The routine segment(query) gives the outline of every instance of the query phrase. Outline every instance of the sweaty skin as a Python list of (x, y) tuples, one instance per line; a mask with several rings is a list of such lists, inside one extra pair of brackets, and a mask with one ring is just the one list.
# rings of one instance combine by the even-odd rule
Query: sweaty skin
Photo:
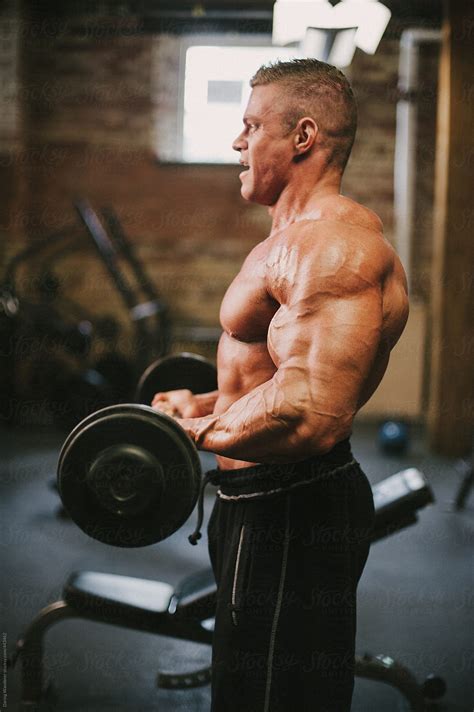
[(338, 442), (350, 435), (355, 414), (375, 391), (387, 368), (390, 351), (401, 335), (408, 316), (407, 286), (404, 270), (394, 250), (383, 236), (381, 220), (371, 211), (340, 194), (340, 175), (326, 168), (322, 149), (312, 157), (312, 170), (304, 172), (294, 157), (307, 154), (318, 146), (317, 125), (309, 118), (296, 136), (282, 136), (275, 101), (278, 89), (273, 85), (254, 87), (244, 119), (244, 129), (233, 145), (241, 153), (241, 163), (251, 166), (240, 175), (243, 197), (269, 206), (274, 223), (270, 236), (252, 250), (223, 298), (220, 315), (223, 331), (217, 353), (218, 392), (194, 397), (187, 390), (155, 395), (154, 407), (167, 404), (175, 408), (178, 420), (199, 449), (215, 452), (220, 469), (234, 469), (251, 464), (296, 462), (328, 451)]

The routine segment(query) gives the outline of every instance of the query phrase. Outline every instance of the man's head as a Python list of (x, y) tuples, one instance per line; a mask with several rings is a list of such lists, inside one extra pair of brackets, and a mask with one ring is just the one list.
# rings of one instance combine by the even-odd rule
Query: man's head
[(274, 84), (281, 90), (283, 115), (282, 119), (285, 127), (289, 130), (295, 127), (299, 119), (308, 116), (313, 118), (318, 128), (320, 144), (328, 153), (328, 165), (333, 165), (343, 172), (349, 157), (354, 140), (357, 126), (357, 106), (350, 84), (342, 72), (333, 66), (312, 58), (305, 58), (261, 66), (250, 81), (251, 87)]
[(295, 165), (304, 161), (310, 170), (316, 158), (319, 170), (325, 171), (330, 170), (342, 175), (353, 144), (357, 123), (357, 108), (349, 82), (341, 72), (332, 66), (314, 59), (297, 59), (262, 66), (250, 80), (253, 90), (244, 117), (244, 129), (232, 146), (241, 153), (241, 163), (250, 164), (249, 175), (242, 174), (242, 194), (245, 198), (268, 205), (275, 203), (289, 178)]

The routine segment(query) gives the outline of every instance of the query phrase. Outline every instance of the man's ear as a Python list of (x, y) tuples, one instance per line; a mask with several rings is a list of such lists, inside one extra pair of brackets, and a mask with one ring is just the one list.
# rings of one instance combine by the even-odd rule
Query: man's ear
[(294, 140), (294, 146), (295, 154), (300, 156), (308, 152), (312, 147), (315, 144), (318, 132), (318, 126), (312, 117), (304, 117), (299, 120), (296, 128)]

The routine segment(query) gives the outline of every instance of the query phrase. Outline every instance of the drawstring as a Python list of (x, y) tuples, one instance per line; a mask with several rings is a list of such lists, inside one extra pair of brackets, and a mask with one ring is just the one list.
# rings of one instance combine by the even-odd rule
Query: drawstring
[(218, 481), (219, 470), (209, 470), (204, 476), (201, 483), (198, 498), (198, 518), (195, 530), (192, 534), (189, 535), (188, 540), (192, 545), (196, 545), (199, 540), (202, 537), (201, 530), (204, 514), (204, 495), (206, 486), (210, 483), (217, 485)]

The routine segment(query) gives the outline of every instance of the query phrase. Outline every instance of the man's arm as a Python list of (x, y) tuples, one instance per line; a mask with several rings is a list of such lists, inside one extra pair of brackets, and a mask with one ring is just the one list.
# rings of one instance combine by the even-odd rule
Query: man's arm
[[(285, 274), (273, 275), (275, 288), (272, 294), (281, 304), (270, 325), (268, 335), (268, 350), (277, 368), (274, 376), (235, 402), (222, 414), (193, 419), (178, 420), (199, 448), (232, 458), (257, 462), (290, 462), (328, 451), (340, 440), (349, 435), (362, 388), (369, 374), (379, 346), (382, 324), (382, 299), (380, 277), (374, 265), (360, 263), (340, 253), (346, 248), (335, 241), (333, 252), (326, 241), (320, 254), (313, 248), (299, 258), (298, 249), (290, 256), (292, 279), (288, 281)], [(285, 260), (275, 265), (281, 267)]]
[(177, 390), (156, 393), (153, 398), (152, 405), (156, 410), (167, 412), (172, 415), (184, 418), (195, 418), (208, 415), (213, 412), (219, 394), (217, 390), (201, 394), (193, 394), (189, 389), (181, 389)]
[(220, 391), (216, 390), (211, 392), (200, 394), (195, 394), (194, 397), (197, 409), (199, 409), (200, 415), (204, 416), (213, 413), (215, 405), (217, 401)]

